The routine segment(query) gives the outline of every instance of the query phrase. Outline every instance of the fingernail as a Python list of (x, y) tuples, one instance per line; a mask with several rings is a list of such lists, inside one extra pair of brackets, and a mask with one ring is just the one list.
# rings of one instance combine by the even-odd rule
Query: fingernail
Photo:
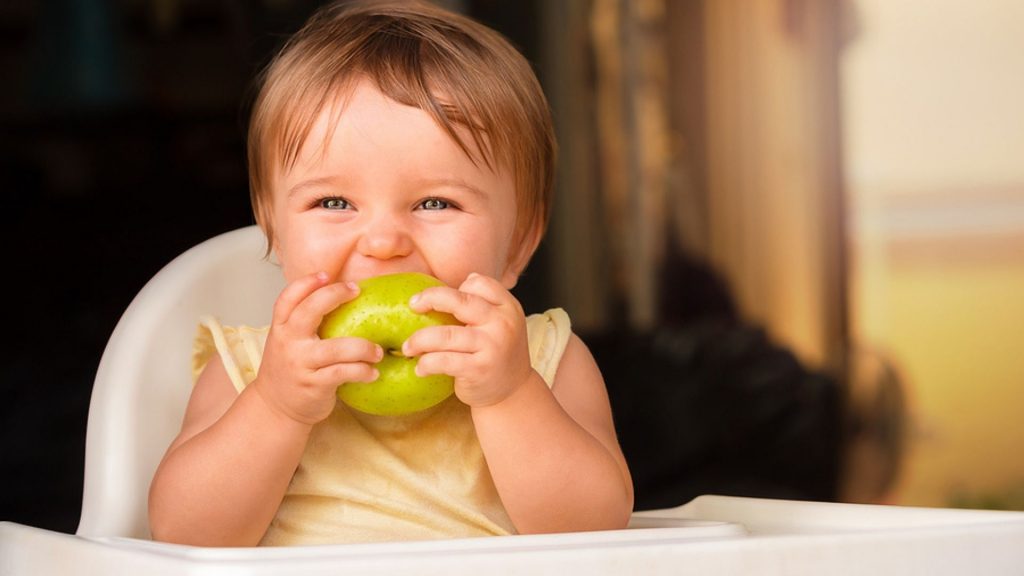
[(378, 380), (380, 376), (380, 374), (379, 370), (375, 369), (374, 368), (371, 374), (372, 378), (371, 382), (374, 381)]
[(322, 271), (318, 271), (320, 272), (317, 272), (316, 277), (320, 282), (325, 282), (328, 280), (328, 276), (326, 272)]
[(378, 362), (383, 359), (384, 354), (384, 350), (381, 346), (377, 346), (375, 352), (376, 359)]
[(409, 303), (410, 306), (414, 306), (421, 298), (421, 294), (417, 293), (410, 298)]
[(347, 283), (346, 281), (346, 285), (350, 290), (354, 291), (358, 291), (359, 287), (357, 283), (352, 281), (348, 281)]

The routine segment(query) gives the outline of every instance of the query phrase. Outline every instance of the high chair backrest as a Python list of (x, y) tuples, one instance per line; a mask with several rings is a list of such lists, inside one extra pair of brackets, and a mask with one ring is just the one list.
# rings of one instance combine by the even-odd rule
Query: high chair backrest
[(191, 350), (200, 315), (212, 314), (226, 324), (264, 325), (269, 323), (273, 302), (285, 283), (278, 266), (265, 259), (266, 239), (259, 227), (250, 226), (216, 236), (188, 250), (166, 265), (144, 286), (125, 311), (109, 339), (97, 371), (89, 409), (82, 511), (77, 533), (83, 536), (110, 536), (149, 538), (147, 503), (149, 482), (164, 452), (178, 432), (191, 389)]

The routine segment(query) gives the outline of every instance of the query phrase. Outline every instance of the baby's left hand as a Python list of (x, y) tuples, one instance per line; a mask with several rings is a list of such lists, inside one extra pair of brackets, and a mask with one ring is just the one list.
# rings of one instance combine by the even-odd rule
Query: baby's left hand
[(465, 326), (440, 326), (420, 329), (403, 344), (403, 355), (419, 358), (416, 371), (419, 375), (446, 374), (454, 377), (455, 393), (462, 402), (473, 407), (491, 406), (506, 399), (531, 376), (532, 370), (527, 339), (525, 314), (518, 300), (495, 279), (473, 273), (457, 289), (449, 287), (428, 288), (414, 298), (410, 304), (413, 310), (421, 313), (433, 310), (450, 313)]

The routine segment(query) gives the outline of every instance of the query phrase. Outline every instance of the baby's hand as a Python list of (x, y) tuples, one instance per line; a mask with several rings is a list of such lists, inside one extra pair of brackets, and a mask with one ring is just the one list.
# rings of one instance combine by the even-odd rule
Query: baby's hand
[(286, 286), (275, 302), (272, 321), (258, 375), (252, 384), (272, 408), (299, 423), (311, 425), (324, 420), (335, 407), (337, 386), (341, 383), (351, 381), (371, 381), (377, 378), (377, 370), (372, 366), (384, 356), (381, 347), (362, 338), (342, 338), (320, 339), (316, 333), (324, 315), (358, 295), (358, 286), (353, 283), (327, 283), (327, 274), (319, 273), (298, 279)]
[(520, 302), (495, 279), (473, 273), (456, 289), (447, 287), (429, 288), (412, 299), (411, 308), (421, 313), (433, 310), (450, 313), (465, 326), (440, 326), (421, 329), (405, 342), (402, 353), (407, 356), (419, 356), (416, 372), (420, 375), (446, 374), (454, 377), (455, 392), (461, 401), (471, 406), (488, 406), (496, 404), (507, 398), (530, 377), (532, 370), (527, 339), (525, 316)]

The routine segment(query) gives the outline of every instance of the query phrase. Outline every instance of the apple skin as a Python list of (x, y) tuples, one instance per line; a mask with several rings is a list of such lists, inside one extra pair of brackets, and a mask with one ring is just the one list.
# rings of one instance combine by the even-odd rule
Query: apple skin
[(453, 377), (445, 375), (417, 376), (414, 371), (417, 359), (404, 357), (400, 353), (403, 343), (417, 330), (431, 326), (460, 324), (452, 315), (438, 312), (416, 313), (409, 306), (409, 298), (427, 288), (446, 285), (434, 277), (419, 273), (397, 273), (369, 278), (359, 282), (360, 294), (324, 317), (317, 332), (321, 338), (348, 336), (365, 338), (379, 344), (384, 350), (384, 358), (375, 365), (381, 375), (374, 382), (346, 382), (338, 387), (337, 396), (342, 402), (359, 411), (382, 416), (397, 416), (417, 412), (436, 405), (448, 398), (454, 391)]

